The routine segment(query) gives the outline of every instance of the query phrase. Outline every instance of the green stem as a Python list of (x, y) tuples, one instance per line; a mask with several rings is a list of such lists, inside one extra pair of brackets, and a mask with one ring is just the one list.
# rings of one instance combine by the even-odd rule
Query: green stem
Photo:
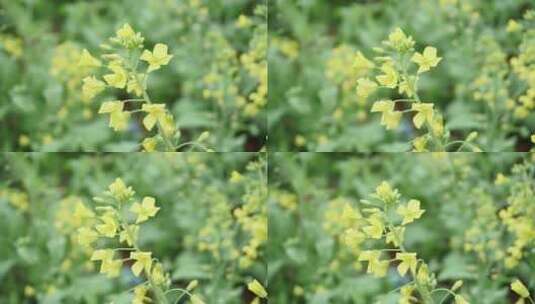
[[(148, 274), (146, 269), (142, 269), (145, 273), (151, 287), (151, 289), (157, 300), (157, 303), (162, 304), (169, 304), (169, 303), (163, 291), (153, 280), (149, 272)], [(125, 219), (123, 217), (121, 213), (120, 215), (121, 225), (126, 232), (128, 236), (132, 241), (132, 245), (135, 250), (141, 252), (132, 232), (131, 231), (129, 225), (125, 224), (127, 223)]]

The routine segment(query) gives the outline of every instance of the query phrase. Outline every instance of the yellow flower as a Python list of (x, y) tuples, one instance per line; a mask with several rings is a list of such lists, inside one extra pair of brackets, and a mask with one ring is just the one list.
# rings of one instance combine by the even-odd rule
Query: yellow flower
[(428, 141), (427, 137), (423, 136), (419, 136), (421, 137), (416, 137), (413, 141), (413, 148), (414, 146), (413, 152), (427, 152), (428, 150), (426, 149), (427, 141)]
[(112, 184), (108, 187), (110, 194), (116, 199), (121, 202), (123, 202), (127, 200), (132, 197), (135, 193), (132, 189), (132, 187), (127, 187), (126, 185), (121, 178), (116, 178)]
[(400, 295), (399, 304), (411, 304), (412, 294), (415, 288), (415, 286), (413, 285), (405, 285), (407, 286), (403, 286), (400, 290)]
[(385, 129), (390, 130), (394, 129), (398, 127), (401, 119), (402, 113), (397, 111), (389, 111), (391, 112), (387, 112), (383, 113), (383, 119), (382, 124), (387, 128)]
[(377, 250), (368, 250), (362, 252), (359, 256), (358, 261), (368, 261), (367, 273), (371, 273), (378, 277), (384, 277), (388, 269), (389, 263), (388, 261), (381, 261), (379, 260), (381, 252)]
[(535, 143), (535, 134), (531, 135), (531, 142), (534, 143)]
[(396, 253), (396, 259), (400, 260), (401, 262), (398, 266), (397, 268), (400, 275), (403, 276), (406, 274), (409, 268), (414, 275), (416, 272), (417, 262), (416, 253)]
[(151, 273), (151, 279), (153, 280), (155, 284), (160, 285), (164, 284), (166, 281), (167, 280), (166, 275), (164, 271), (163, 266), (161, 263), (156, 263), (153, 268), (152, 272)]
[(362, 100), (364, 100), (376, 90), (378, 86), (375, 82), (367, 78), (362, 78), (357, 80), (357, 96)]
[(412, 222), (416, 219), (420, 218), (421, 216), (425, 211), (420, 209), (420, 202), (417, 200), (411, 199), (406, 205), (402, 205), (397, 208), (397, 213), (404, 218), (403, 219), (402, 225), (405, 225)]
[(136, 47), (141, 46), (144, 40), (140, 33), (136, 33), (128, 23), (125, 23), (116, 33), (116, 38), (120, 44), (121, 43), (124, 46), (128, 48)]
[(247, 285), (248, 289), (256, 295), (261, 298), (266, 298), (268, 294), (264, 287), (255, 279)]
[(144, 88), (143, 87), (143, 83), (145, 75), (143, 74), (138, 74), (136, 78), (133, 74), (128, 81), (127, 86), (127, 92), (130, 93), (134, 93), (135, 96), (142, 96)]
[(232, 171), (230, 179), (229, 178), (230, 183), (238, 183), (243, 180), (243, 175), (236, 171)]
[(146, 273), (150, 273), (152, 262), (151, 252), (145, 252), (138, 251), (134, 252), (131, 252), (130, 257), (132, 259), (136, 260), (136, 261), (132, 266), (132, 272), (133, 272), (135, 276), (139, 276), (142, 270), (146, 270)]
[(81, 67), (87, 67), (92, 68), (99, 67), (102, 65), (100, 61), (92, 56), (86, 49), (84, 49), (80, 58), (79, 65)]
[(433, 114), (434, 116), (433, 107), (434, 105), (431, 103), (413, 103), (412, 106), (412, 110), (417, 112), (417, 113), (413, 118), (413, 122), (415, 126), (419, 129), (423, 124), (426, 120), (430, 125), (433, 121)]
[(149, 217), (153, 217), (158, 211), (160, 209), (159, 207), (155, 207), (155, 199), (152, 197), (144, 197), (142, 203), (143, 204), (135, 203), (134, 203), (130, 210), (138, 215), (137, 216), (136, 224), (146, 221)]
[(410, 77), (403, 77), (403, 80), (399, 83), (399, 87), (398, 89), (400, 94), (406, 94), (408, 98), (412, 98), (414, 96), (415, 92), (415, 85), (416, 79), (417, 78), (413, 77), (408, 76)]
[(384, 74), (376, 77), (377, 80), (380, 84), (389, 88), (394, 88), (397, 86), (398, 80), (398, 74), (394, 67), (391, 63), (385, 63), (381, 68)]
[(374, 103), (372, 107), (371, 112), (382, 112), (381, 125), (385, 125), (387, 129), (395, 129), (399, 124), (402, 114), (403, 113), (394, 110), (394, 102), (389, 100), (381, 100)]
[(103, 236), (111, 238), (115, 237), (119, 225), (116, 220), (114, 215), (110, 213), (105, 213), (101, 218), (103, 224), (98, 225), (95, 227), (98, 232)]
[(83, 227), (78, 229), (78, 241), (81, 245), (85, 246), (89, 246), (95, 241), (98, 239), (98, 233), (93, 230), (89, 228)]
[(506, 31), (511, 33), (512, 32), (516, 32), (522, 30), (522, 25), (517, 22), (516, 20), (510, 19), (508, 22), (507, 26)]
[(236, 26), (239, 28), (244, 28), (248, 27), (252, 25), (252, 23), (251, 19), (246, 16), (242, 14), (242, 15), (239, 16), (237, 21), (236, 22)]
[(114, 255), (114, 251), (111, 249), (102, 249), (98, 250), (95, 250), (92, 255), (90, 259), (92, 261), (97, 261), (99, 260), (103, 262), (113, 260)]
[(107, 277), (111, 278), (118, 277), (120, 273), (120, 271), (122, 267), (122, 261), (120, 260), (105, 260), (107, 261), (103, 261), (101, 266), (100, 273), (108, 274), (107, 275)]
[(128, 121), (130, 116), (130, 112), (123, 112), (124, 103), (120, 101), (107, 101), (102, 104), (99, 110), (98, 114), (103, 114), (110, 113), (110, 121), (109, 126), (115, 130), (115, 131), (119, 131), (127, 129)]
[(143, 53), (140, 59), (148, 62), (149, 64), (148, 72), (150, 72), (159, 69), (163, 65), (167, 65), (173, 56), (168, 54), (168, 47), (164, 44), (159, 43), (154, 46), (153, 52), (146, 50)]
[(422, 73), (430, 70), (430, 68), (435, 67), (436, 67), (441, 60), (442, 59), (441, 57), (437, 57), (437, 48), (427, 46), (424, 50), (423, 54), (416, 52), (413, 56), (411, 60), (419, 65), (418, 73)]
[(143, 147), (145, 152), (154, 152), (156, 149), (157, 144), (157, 140), (153, 137), (148, 137), (150, 138), (146, 138), (142, 141), (142, 145)]
[(148, 113), (143, 120), (143, 123), (145, 127), (148, 131), (150, 131), (158, 121), (162, 122), (165, 118), (166, 113), (165, 104), (143, 104), (142, 108), (142, 112), (143, 111)]
[(388, 40), (388, 44), (395, 49), (399, 51), (404, 51), (409, 49), (413, 47), (414, 45), (414, 41), (411, 36), (406, 36), (404, 32), (399, 28), (396, 28), (394, 31), (389, 34)]
[(96, 79), (94, 76), (90, 76), (83, 79), (82, 94), (82, 98), (87, 101), (91, 100), (105, 89), (106, 85), (105, 83), (101, 81)]
[(376, 187), (375, 191), (375, 195), (380, 199), (386, 203), (391, 203), (395, 201), (398, 197), (399, 195), (397, 190), (392, 188), (390, 184), (386, 181), (384, 181)]
[(109, 64), (109, 69), (114, 73), (112, 74), (108, 74), (103, 76), (103, 77), (107, 83), (111, 86), (121, 89), (125, 87), (128, 79), (128, 75), (126, 70), (124, 68), (117, 64), (111, 64), (110, 66)]
[(521, 297), (523, 298), (527, 298), (531, 295), (530, 294), (527, 288), (520, 280), (516, 279), (510, 286), (513, 291)]
[(144, 304), (147, 291), (148, 291), (147, 287), (146, 287), (142, 285), (139, 285), (134, 288), (134, 297), (132, 301), (132, 304)]
[(395, 228), (391, 230), (387, 233), (386, 238), (386, 243), (392, 243), (394, 246), (399, 247), (403, 243), (404, 239), (404, 237), (405, 227), (393, 227)]
[[(170, 137), (174, 134), (176, 130), (176, 126), (172, 115), (168, 113), (166, 113), (166, 114), (160, 121), (162, 131), (164, 135), (165, 136)], [(208, 133), (206, 131), (201, 134), (201, 135), (206, 134)], [(202, 139), (201, 136), (198, 140), (198, 141)]]
[(357, 52), (355, 59), (353, 68), (361, 75), (364, 75), (368, 73), (375, 66), (373, 62), (367, 59), (361, 52)]
[(376, 239), (380, 239), (382, 236), (384, 228), (384, 222), (382, 218), (377, 215), (373, 215), (368, 219), (367, 220), (370, 225), (363, 228), (363, 231), (371, 238)]
[(128, 225), (128, 230), (122, 230), (120, 233), (120, 242), (126, 242), (129, 246), (133, 246), (133, 244), (137, 242), (138, 235), (139, 233), (139, 228), (141, 228), (137, 225)]

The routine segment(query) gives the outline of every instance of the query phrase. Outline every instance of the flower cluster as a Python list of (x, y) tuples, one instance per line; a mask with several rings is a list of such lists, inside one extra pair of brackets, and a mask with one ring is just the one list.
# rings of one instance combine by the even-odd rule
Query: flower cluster
[[(164, 66), (168, 65), (173, 56), (169, 54), (168, 46), (158, 42), (152, 50), (144, 49), (144, 39), (140, 33), (136, 33), (129, 24), (125, 24), (117, 31), (115, 36), (109, 39), (109, 44), (102, 44), (101, 48), (106, 52), (98, 59), (92, 56), (87, 50), (83, 50), (79, 63), (79, 67), (96, 69), (105, 68), (109, 73), (102, 75), (102, 81), (93, 74), (83, 79), (82, 94), (83, 100), (90, 101), (107, 89), (121, 89), (134, 98), (122, 100), (105, 101), (100, 105), (99, 114), (109, 115), (109, 126), (116, 131), (123, 131), (128, 129), (130, 117), (135, 113), (144, 113), (142, 124), (148, 133), (156, 129), (156, 135), (146, 137), (142, 143), (144, 150), (149, 152), (158, 150), (175, 151), (186, 144), (179, 145), (180, 133), (175, 123), (172, 115), (166, 107), (166, 103), (157, 103), (152, 101), (147, 91), (147, 85), (150, 74)], [(199, 142), (185, 143), (187, 144), (205, 149)]]
[[(225, 112), (235, 115), (240, 115), (234, 110), (241, 110), (241, 114), (248, 118), (257, 116), (267, 103), (268, 83), (267, 61), (266, 57), (267, 47), (267, 27), (265, 21), (267, 17), (267, 9), (265, 5), (258, 5), (255, 10), (255, 16), (240, 15), (235, 24), (236, 29), (239, 33), (252, 31), (251, 37), (247, 51), (241, 54), (233, 47), (221, 31), (213, 29), (208, 32), (210, 44), (208, 52), (213, 52), (215, 60), (211, 65), (210, 70), (203, 78), (204, 89), (203, 97), (214, 101)], [(229, 117), (222, 117), (223, 120)]]
[[(135, 191), (118, 177), (109, 187), (103, 196), (94, 198), (95, 202), (101, 205), (93, 211), (79, 204), (79, 216), (93, 219), (90, 224), (78, 229), (78, 243), (91, 251), (91, 261), (101, 261), (100, 273), (106, 274), (110, 278), (119, 277), (126, 262), (132, 263), (131, 270), (136, 277), (143, 277), (147, 280), (133, 288), (133, 304), (140, 304), (152, 301), (162, 304), (169, 303), (166, 293), (177, 290), (182, 293), (181, 297), (186, 294), (190, 296), (193, 303), (203, 303), (199, 296), (190, 294), (191, 286), (185, 289), (169, 289), (171, 282), (169, 276), (165, 271), (163, 264), (153, 257), (151, 251), (145, 251), (140, 248), (138, 238), (140, 230), (140, 225), (156, 215), (161, 208), (156, 206), (155, 198), (146, 196), (139, 203), (135, 198)], [(125, 244), (121, 247), (115, 246), (119, 244)]]
[[(449, 132), (445, 129), (442, 115), (432, 102), (422, 101), (419, 95), (418, 86), (421, 75), (438, 66), (442, 59), (438, 54), (437, 49), (431, 46), (426, 46), (422, 52), (414, 51), (415, 42), (412, 37), (405, 34), (401, 29), (397, 28), (389, 34), (388, 39), (383, 42), (383, 47), (377, 47), (373, 50), (379, 55), (370, 60), (359, 52), (355, 57), (354, 62), (355, 72), (361, 74), (357, 80), (356, 92), (358, 99), (365, 103), (371, 95), (375, 94), (379, 89), (398, 90), (389, 92), (392, 94), (398, 94), (401, 98), (376, 100), (371, 109), (371, 113), (381, 113), (381, 124), (385, 126), (388, 131), (399, 127), (403, 113), (412, 113), (412, 121), (416, 130), (425, 130), (425, 133), (412, 140), (413, 151), (424, 152), (429, 150), (438, 151), (445, 151), (449, 145), (456, 142), (449, 142)], [(465, 145), (472, 146), (476, 151), (478, 148), (469, 143), (478, 135), (473, 133), (463, 142), (459, 150)], [(406, 105), (410, 105), (409, 109)]]
[(399, 304), (408, 304), (420, 299), (423, 303), (433, 303), (432, 294), (436, 292), (445, 292), (447, 296), (452, 295), (456, 304), (468, 303), (463, 296), (455, 292), (461, 287), (462, 282), (456, 282), (451, 289), (436, 289), (436, 278), (430, 271), (428, 266), (423, 260), (418, 258), (417, 253), (407, 249), (404, 244), (405, 231), (408, 225), (419, 219), (425, 212), (421, 207), (420, 201), (413, 199), (406, 201), (402, 200), (398, 190), (392, 187), (388, 182), (384, 181), (376, 187), (375, 193), (371, 195), (369, 200), (360, 200), (363, 207), (360, 211), (348, 205), (344, 209), (342, 219), (349, 223), (353, 223), (352, 227), (345, 229), (345, 244), (354, 250), (359, 250), (358, 261), (367, 263), (367, 272), (377, 277), (386, 277), (390, 266), (393, 262), (397, 263), (397, 271), (401, 277), (410, 276), (409, 282), (399, 288), (400, 297)]

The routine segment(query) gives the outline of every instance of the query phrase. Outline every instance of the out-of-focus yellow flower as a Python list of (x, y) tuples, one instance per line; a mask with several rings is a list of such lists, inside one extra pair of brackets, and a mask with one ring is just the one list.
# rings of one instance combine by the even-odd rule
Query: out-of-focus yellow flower
[(397, 213), (404, 218), (403, 219), (402, 225), (405, 225), (412, 222), (416, 219), (420, 218), (421, 216), (425, 211), (425, 210), (420, 209), (420, 201), (412, 199), (405, 205), (402, 205), (397, 208)]
[(437, 57), (437, 49), (433, 47), (428, 46), (424, 50), (423, 54), (416, 52), (413, 56), (411, 60), (419, 65), (419, 68), (418, 73), (422, 73), (428, 71), (433, 67), (436, 67), (441, 60), (442, 59), (441, 57)]
[(256, 295), (261, 298), (266, 298), (268, 294), (264, 287), (255, 279), (247, 285), (248, 289)]
[(163, 65), (167, 65), (173, 56), (174, 55), (168, 55), (168, 46), (164, 44), (159, 43), (154, 46), (153, 52), (145, 50), (140, 58), (140, 59), (148, 62), (149, 64), (148, 72), (150, 72), (159, 69)]
[(166, 114), (165, 104), (143, 104), (142, 109), (142, 111), (148, 113), (143, 120), (143, 124), (148, 131), (152, 130), (152, 129), (158, 121), (162, 122), (165, 118)]
[(132, 265), (131, 269), (135, 276), (139, 276), (141, 272), (141, 271), (145, 270), (147, 274), (151, 272), (150, 271), (152, 266), (152, 253), (150, 252), (145, 252), (137, 251), (130, 254), (130, 258), (131, 258), (137, 261)]
[(159, 207), (155, 207), (155, 199), (152, 197), (144, 197), (142, 202), (141, 204), (136, 202), (132, 206), (130, 210), (137, 215), (136, 224), (138, 224), (145, 221), (149, 218), (154, 216), (158, 212), (160, 208)]
[(417, 112), (415, 116), (414, 114), (413, 121), (415, 127), (419, 129), (424, 123), (426, 120), (430, 125), (433, 121), (433, 117), (434, 113), (433, 108), (434, 105), (431, 103), (413, 103), (412, 106), (412, 110)]

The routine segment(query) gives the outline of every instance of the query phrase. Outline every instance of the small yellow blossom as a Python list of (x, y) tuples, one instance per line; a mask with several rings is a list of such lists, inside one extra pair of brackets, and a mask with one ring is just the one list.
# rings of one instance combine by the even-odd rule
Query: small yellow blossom
[(414, 41), (411, 36), (406, 36), (406, 35), (400, 28), (396, 28), (394, 31), (389, 34), (388, 40), (388, 44), (395, 49), (399, 51), (405, 51), (411, 49), (414, 45)]
[(157, 144), (157, 140), (153, 137), (147, 137), (149, 138), (145, 138), (142, 142), (142, 147), (143, 147), (145, 152), (154, 152), (156, 149)]
[(510, 285), (511, 289), (522, 298), (527, 298), (531, 295), (530, 294), (527, 288), (521, 281), (517, 279)]
[(114, 181), (108, 188), (109, 191), (112, 196), (119, 201), (125, 201), (132, 197), (135, 193), (132, 188), (133, 187), (127, 187), (123, 180), (120, 178), (116, 178)]
[(154, 216), (159, 210), (160, 209), (159, 207), (155, 207), (155, 199), (152, 197), (144, 197), (142, 202), (141, 204), (136, 202), (132, 206), (130, 210), (136, 214), (137, 214), (136, 224), (138, 224), (145, 221), (149, 218)]
[(100, 272), (108, 275), (106, 276), (110, 278), (118, 277), (123, 264), (121, 260), (105, 260), (107, 261), (103, 261), (101, 267)]
[(100, 224), (95, 227), (98, 232), (103, 236), (110, 238), (112, 238), (116, 235), (119, 225), (114, 215), (110, 213), (105, 213), (101, 218), (103, 224)]
[(120, 238), (120, 242), (126, 242), (128, 246), (133, 246), (133, 244), (137, 242), (140, 227), (137, 225), (128, 225), (126, 229), (121, 231), (119, 236)]
[(153, 52), (145, 50), (142, 55), (140, 59), (148, 62), (149, 64), (148, 72), (150, 72), (159, 69), (163, 65), (167, 65), (173, 56), (168, 54), (168, 47), (164, 44), (159, 43), (154, 46)]
[(380, 239), (382, 236), (384, 229), (384, 221), (380, 216), (376, 215), (372, 215), (367, 221), (368, 221), (369, 225), (363, 228), (363, 230), (370, 238), (375, 239)]
[(143, 124), (148, 131), (152, 130), (152, 129), (159, 120), (160, 124), (165, 118), (166, 114), (165, 104), (143, 104), (142, 108), (142, 112), (143, 111), (148, 113), (143, 120)]
[(132, 301), (132, 304), (142, 304), (146, 303), (145, 299), (147, 291), (148, 291), (147, 287), (146, 287), (142, 285), (139, 285), (134, 288), (134, 297)]
[(403, 276), (406, 274), (409, 268), (414, 275), (416, 272), (417, 262), (416, 253), (396, 253), (396, 259), (400, 260), (401, 261), (397, 268), (400, 275)]
[(83, 79), (82, 94), (82, 98), (87, 101), (91, 100), (105, 89), (106, 85), (105, 83), (101, 81), (96, 79), (94, 76), (90, 76)]
[(412, 106), (412, 110), (417, 112), (417, 113), (413, 118), (413, 122), (416, 128), (419, 129), (424, 123), (426, 120), (430, 125), (433, 121), (433, 117), (434, 115), (433, 106), (435, 106), (431, 103), (413, 103)]
[(255, 279), (247, 285), (248, 289), (254, 293), (256, 295), (261, 298), (266, 298), (268, 294), (264, 287)]
[(511, 19), (510, 19), (507, 24), (506, 31), (510, 33), (513, 32), (521, 31), (522, 29), (522, 25), (515, 20)]
[(98, 239), (98, 233), (91, 229), (86, 227), (83, 227), (78, 229), (78, 241), (81, 245), (86, 246), (90, 246), (92, 243)]
[(405, 225), (412, 222), (416, 219), (420, 218), (421, 216), (425, 211), (425, 210), (420, 209), (420, 201), (412, 199), (405, 205), (402, 205), (397, 208), (397, 213), (404, 218), (403, 219), (402, 225)]
[(364, 75), (368, 73), (368, 72), (375, 67), (374, 63), (366, 58), (361, 52), (357, 52), (354, 63), (353, 67), (360, 75)]
[(357, 80), (357, 86), (356, 91), (357, 89), (357, 96), (362, 100), (364, 100), (376, 90), (378, 86), (375, 82), (367, 78), (362, 78)]
[(100, 67), (102, 64), (99, 60), (93, 57), (88, 51), (89, 50), (84, 49), (80, 57), (79, 65), (80, 67), (84, 67), (93, 68)]
[(152, 266), (152, 253), (150, 252), (145, 252), (137, 251), (130, 254), (130, 258), (136, 260), (136, 261), (132, 266), (132, 272), (133, 272), (135, 276), (139, 276), (141, 272), (141, 271), (145, 270), (147, 274), (151, 272), (150, 271)]
[(124, 102), (120, 101), (107, 101), (102, 104), (99, 110), (98, 114), (103, 114), (110, 113), (110, 121), (109, 126), (115, 130), (115, 131), (119, 131), (127, 129), (128, 121), (130, 116), (130, 112), (123, 112)]
[(442, 59), (441, 57), (437, 57), (437, 48), (427, 46), (424, 50), (423, 54), (416, 52), (411, 59), (411, 60), (419, 65), (418, 73), (422, 73), (430, 70), (430, 68), (435, 67), (436, 67), (441, 60)]
[(367, 273), (371, 273), (378, 277), (384, 277), (388, 269), (389, 263), (388, 261), (380, 261), (381, 252), (377, 250), (368, 250), (363, 252), (358, 256), (358, 261), (368, 261)]
[(242, 15), (239, 16), (236, 22), (236, 26), (239, 28), (246, 28), (252, 25), (252, 22), (250, 18), (242, 14)]
[(389, 100), (381, 100), (375, 102), (372, 107), (371, 112), (382, 112), (381, 125), (385, 125), (387, 129), (395, 129), (399, 124), (402, 114), (402, 113), (398, 111), (394, 111), (394, 102)]
[(385, 74), (380, 75), (376, 77), (377, 80), (380, 84), (389, 88), (394, 88), (397, 86), (398, 80), (398, 73), (394, 67), (391, 63), (386, 63), (381, 67), (381, 71)]
[(111, 86), (122, 89), (123, 87), (124, 89), (127, 83), (128, 77), (127, 71), (124, 68), (118, 64), (110, 64), (109, 69), (114, 73), (112, 74), (108, 74), (103, 76), (104, 80)]

